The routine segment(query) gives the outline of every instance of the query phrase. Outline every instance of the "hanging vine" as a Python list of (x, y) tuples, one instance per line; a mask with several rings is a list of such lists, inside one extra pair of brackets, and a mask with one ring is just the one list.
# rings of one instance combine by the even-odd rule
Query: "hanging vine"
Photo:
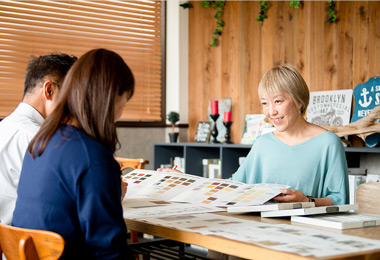
[[(218, 45), (218, 37), (222, 35), (223, 28), (225, 23), (222, 19), (225, 5), (227, 0), (212, 0), (210, 1), (201, 1), (199, 5), (203, 8), (213, 7), (214, 10), (216, 10), (214, 17), (216, 21), (216, 27), (212, 34), (210, 46), (213, 47)], [(328, 0), (328, 17), (327, 21), (330, 23), (337, 21), (337, 16), (335, 12), (335, 5), (336, 5), (334, 0)], [(259, 23), (263, 23), (264, 19), (269, 18), (266, 14), (267, 9), (269, 8), (269, 4), (265, 1), (260, 1), (260, 11), (258, 16), (256, 19)], [(302, 1), (290, 1), (290, 7), (293, 7), (297, 9), (301, 6), (302, 9)], [(186, 2), (179, 5), (185, 9), (188, 8), (193, 8), (193, 4)]]
[(259, 22), (262, 23), (267, 17), (267, 15), (265, 13), (266, 10), (268, 9), (269, 5), (266, 1), (260, 1), (260, 9), (259, 16), (255, 19)]
[(193, 8), (193, 5), (191, 3), (187, 2), (186, 2), (182, 4), (179, 5), (185, 9), (192, 8)]
[[(338, 20), (335, 11), (335, 1), (333, 0), (329, 0), (328, 3), (328, 17), (327, 21), (330, 23), (332, 23)], [(266, 14), (267, 8), (268, 10), (269, 4), (265, 1), (260, 1), (260, 10), (259, 15), (256, 19), (257, 21), (261, 23), (268, 17)], [(304, 1), (290, 1), (290, 7), (293, 7), (297, 9), (301, 7), (302, 9), (302, 2)]]
[(330, 23), (334, 23), (333, 22), (337, 21), (337, 17), (335, 13), (335, 4), (334, 0), (329, 0), (328, 3), (329, 1), (328, 10), (328, 17), (327, 21)]
[(294, 7), (294, 8), (298, 9), (300, 5), (300, 1), (291, 1), (290, 3), (290, 7)]
[[(216, 1), (217, 0), (214, 0), (210, 1), (201, 1), (199, 5), (203, 8), (213, 7), (214, 10), (216, 10), (214, 17), (216, 21), (216, 27), (214, 31), (212, 32), (212, 36), (210, 44), (211, 48), (218, 45), (218, 37), (222, 35), (223, 28), (225, 24), (225, 23), (222, 19), (225, 3), (226, 5), (226, 0), (222, 0)], [(180, 6), (186, 9), (187, 8), (193, 8), (192, 4), (187, 2), (186, 3), (180, 4)]]
[(214, 17), (216, 21), (216, 27), (212, 34), (212, 36), (210, 44), (211, 47), (217, 46), (219, 41), (218, 39), (222, 34), (223, 28), (225, 24), (222, 18), (226, 1), (227, 0), (221, 0), (219, 1), (201, 1), (200, 3), (201, 7), (206, 8), (212, 6), (214, 10), (216, 10), (215, 16)]

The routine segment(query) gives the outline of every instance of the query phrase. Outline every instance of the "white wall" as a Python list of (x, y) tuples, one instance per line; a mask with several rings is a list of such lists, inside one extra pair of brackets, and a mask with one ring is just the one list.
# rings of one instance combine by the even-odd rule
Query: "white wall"
[(167, 43), (166, 54), (167, 63), (166, 74), (166, 110), (168, 114), (171, 111), (175, 111), (180, 113), (180, 124), (188, 124), (188, 41), (188, 9), (183, 9), (179, 4), (184, 1), (174, 0), (166, 1), (167, 7), (167, 19), (166, 23), (167, 32), (166, 39)]

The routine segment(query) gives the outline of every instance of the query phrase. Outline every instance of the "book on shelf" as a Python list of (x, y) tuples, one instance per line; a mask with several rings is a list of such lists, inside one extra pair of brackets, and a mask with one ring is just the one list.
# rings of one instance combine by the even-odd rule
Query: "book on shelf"
[(246, 156), (243, 156), (238, 158), (239, 162), (239, 166), (242, 165), (242, 164), (246, 158)]
[(170, 163), (168, 164), (160, 164), (160, 168), (171, 168), (174, 166)]
[(367, 175), (367, 169), (365, 168), (348, 168), (348, 174), (351, 175)]
[(173, 166), (176, 166), (176, 169), (182, 172), (185, 172), (185, 161), (183, 157), (174, 157), (173, 162)]
[(215, 179), (221, 179), (221, 169), (220, 160), (218, 159), (213, 161), (208, 165), (208, 178)]
[(332, 213), (343, 212), (347, 212), (351, 210), (355, 210), (354, 211), (358, 209), (358, 205), (357, 204), (351, 205), (352, 204), (347, 204), (345, 205), (321, 206), (319, 207), (302, 208), (296, 209), (289, 209), (283, 210), (269, 211), (261, 212), (261, 217), (283, 217), (301, 215), (312, 215), (323, 214)]
[(330, 228), (341, 229), (346, 229), (367, 227), (378, 226), (380, 225), (380, 216), (366, 214), (345, 212), (345, 213), (328, 214), (324, 215), (302, 216), (292, 216), (290, 221), (294, 222), (308, 224), (313, 225)]
[(356, 191), (359, 185), (366, 182), (366, 180), (367, 176), (363, 175), (348, 175), (349, 181), (349, 198), (350, 204), (355, 204), (355, 197)]
[(286, 185), (272, 184), (247, 184), (226, 179), (211, 179), (184, 173), (166, 172), (161, 172), (138, 169), (123, 175), (123, 181), (128, 182), (127, 198), (146, 198), (174, 202), (185, 202), (194, 204), (216, 206), (221, 206), (225, 207), (235, 205), (259, 205), (264, 203), (281, 193), (281, 189), (290, 187)]
[(245, 213), (254, 212), (273, 211), (291, 209), (306, 208), (315, 207), (315, 203), (313, 202), (305, 202), (283, 203), (271, 202), (267, 202), (262, 205), (244, 206), (236, 206), (228, 207), (227, 211), (230, 213)]
[(202, 159), (203, 173), (203, 177), (206, 178), (213, 178), (220, 179), (221, 177), (221, 170), (220, 159)]
[(380, 182), (380, 174), (368, 174), (367, 177), (366, 182)]

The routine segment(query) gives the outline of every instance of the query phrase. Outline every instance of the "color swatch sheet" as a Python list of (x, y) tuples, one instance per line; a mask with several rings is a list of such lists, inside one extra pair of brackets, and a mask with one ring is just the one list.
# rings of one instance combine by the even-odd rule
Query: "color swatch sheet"
[(186, 231), (200, 233), (204, 235), (215, 235), (225, 237), (231, 239), (253, 244), (275, 250), (292, 253), (307, 257), (329, 257), (333, 256), (372, 250), (378, 250), (380, 247), (380, 241), (376, 240), (347, 235), (313, 228), (284, 224), (276, 224), (264, 223), (216, 214), (205, 213), (203, 214), (161, 215), (160, 217), (140, 217), (139, 220), (161, 226), (174, 228)]
[(187, 202), (195, 204), (211, 205), (216, 206), (249, 205), (259, 205), (264, 203), (280, 193), (281, 188), (286, 188), (290, 187), (286, 185), (270, 184), (246, 184), (229, 180), (211, 179), (201, 177), (188, 174), (178, 173), (173, 172), (167, 173), (145, 170), (135, 170), (123, 176), (123, 180), (128, 183), (128, 190), (126, 198), (147, 198), (172, 201), (177, 202)]

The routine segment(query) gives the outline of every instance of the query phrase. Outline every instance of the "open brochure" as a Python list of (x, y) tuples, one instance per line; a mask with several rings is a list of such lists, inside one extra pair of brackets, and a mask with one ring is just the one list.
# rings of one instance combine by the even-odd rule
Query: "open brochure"
[(303, 216), (292, 216), (290, 221), (294, 222), (307, 224), (314, 225), (331, 228), (340, 229), (362, 228), (363, 227), (380, 226), (380, 216), (374, 215), (356, 213), (344, 212), (346, 213), (327, 214), (323, 215)]
[(171, 172), (169, 173), (137, 169), (123, 176), (123, 181), (128, 182), (128, 189), (126, 198), (146, 198), (176, 202), (186, 202), (196, 204), (218, 206), (247, 205), (259, 205), (264, 203), (281, 193), (280, 190), (284, 188), (290, 188), (286, 185), (272, 184), (247, 184), (230, 180), (210, 179), (188, 174)]

